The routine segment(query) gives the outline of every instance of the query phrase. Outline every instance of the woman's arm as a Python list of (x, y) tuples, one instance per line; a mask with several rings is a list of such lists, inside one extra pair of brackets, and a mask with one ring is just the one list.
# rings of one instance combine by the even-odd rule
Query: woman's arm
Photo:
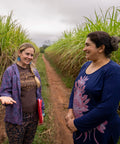
[(74, 124), (74, 120), (75, 118), (73, 112), (73, 101), (74, 91), (74, 87), (73, 87), (70, 98), (69, 102), (69, 106), (68, 109), (69, 107), (68, 112), (65, 118), (66, 124), (66, 125), (69, 129), (71, 132), (72, 130), (72, 132), (77, 130)]
[(4, 73), (3, 75), (2, 82), (0, 89), (0, 100), (2, 104), (11, 104), (16, 103), (16, 101), (12, 99), (11, 95), (12, 91), (12, 81), (11, 76), (12, 78), (11, 73), (11, 71), (10, 66)]
[(96, 107), (86, 114), (81, 117), (75, 119), (74, 122), (75, 127), (81, 132), (84, 132), (91, 129), (96, 127), (101, 124), (107, 120), (109, 120), (112, 115), (116, 114), (117, 109), (118, 107), (120, 96), (120, 73), (118, 70), (118, 73), (112, 73), (108, 75), (106, 75), (104, 80), (102, 96), (101, 101)]

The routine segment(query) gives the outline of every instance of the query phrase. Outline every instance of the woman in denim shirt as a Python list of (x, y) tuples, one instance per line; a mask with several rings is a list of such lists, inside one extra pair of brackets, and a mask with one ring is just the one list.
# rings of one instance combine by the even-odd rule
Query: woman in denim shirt
[[(0, 89), (0, 99), (1, 103), (5, 105), (6, 107), (5, 121), (6, 131), (9, 141), (9, 144), (32, 144), (37, 127), (38, 123), (37, 99), (42, 99), (41, 94), (41, 88), (40, 77), (38, 71), (34, 68), (32, 66), (32, 62), (35, 51), (35, 49), (32, 44), (27, 43), (23, 43), (20, 47), (19, 46), (17, 63), (16, 63), (12, 65), (7, 68), (3, 75), (2, 83)], [(42, 112), (44, 116), (44, 102), (42, 102)]]

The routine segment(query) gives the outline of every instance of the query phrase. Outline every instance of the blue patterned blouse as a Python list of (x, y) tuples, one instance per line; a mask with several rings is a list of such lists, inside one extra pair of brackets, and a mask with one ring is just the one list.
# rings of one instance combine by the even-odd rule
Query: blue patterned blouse
[(111, 60), (110, 61), (110, 62), (91, 74), (86, 74), (86, 70), (88, 66), (89, 66), (91, 62), (90, 61), (84, 64), (80, 71), (80, 72), (78, 76), (75, 81), (73, 89), (70, 97), (69, 108), (72, 108), (74, 113), (75, 118), (74, 123), (77, 129), (77, 131), (73, 133), (73, 137), (74, 141), (75, 144), (107, 144), (113, 141), (114, 141), (114, 144), (116, 144), (120, 135), (120, 119), (117, 113), (120, 97), (120, 66), (116, 63)]

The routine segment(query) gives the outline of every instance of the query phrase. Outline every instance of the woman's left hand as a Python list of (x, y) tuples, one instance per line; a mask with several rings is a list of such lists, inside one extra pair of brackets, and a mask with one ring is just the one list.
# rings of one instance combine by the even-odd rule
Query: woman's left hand
[(66, 123), (67, 127), (69, 128), (71, 132), (73, 132), (77, 131), (77, 129), (74, 124), (74, 117), (73, 119), (69, 119)]

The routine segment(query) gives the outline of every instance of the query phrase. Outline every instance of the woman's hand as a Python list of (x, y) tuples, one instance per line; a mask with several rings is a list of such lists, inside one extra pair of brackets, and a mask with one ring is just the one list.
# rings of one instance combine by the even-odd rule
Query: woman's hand
[(74, 118), (70, 119), (69, 119), (66, 124), (70, 131), (73, 132), (77, 131), (77, 129), (74, 124)]
[(66, 126), (68, 127), (71, 132), (77, 131), (77, 130), (74, 124), (74, 120), (75, 118), (73, 113), (73, 109), (69, 109), (69, 110), (65, 118), (66, 122)]
[(69, 109), (69, 110), (65, 118), (66, 122), (69, 121), (69, 120), (74, 118), (73, 109)]
[(6, 105), (15, 103), (17, 102), (10, 97), (5, 96), (1, 96), (0, 99), (1, 103), (4, 104), (8, 104)]

